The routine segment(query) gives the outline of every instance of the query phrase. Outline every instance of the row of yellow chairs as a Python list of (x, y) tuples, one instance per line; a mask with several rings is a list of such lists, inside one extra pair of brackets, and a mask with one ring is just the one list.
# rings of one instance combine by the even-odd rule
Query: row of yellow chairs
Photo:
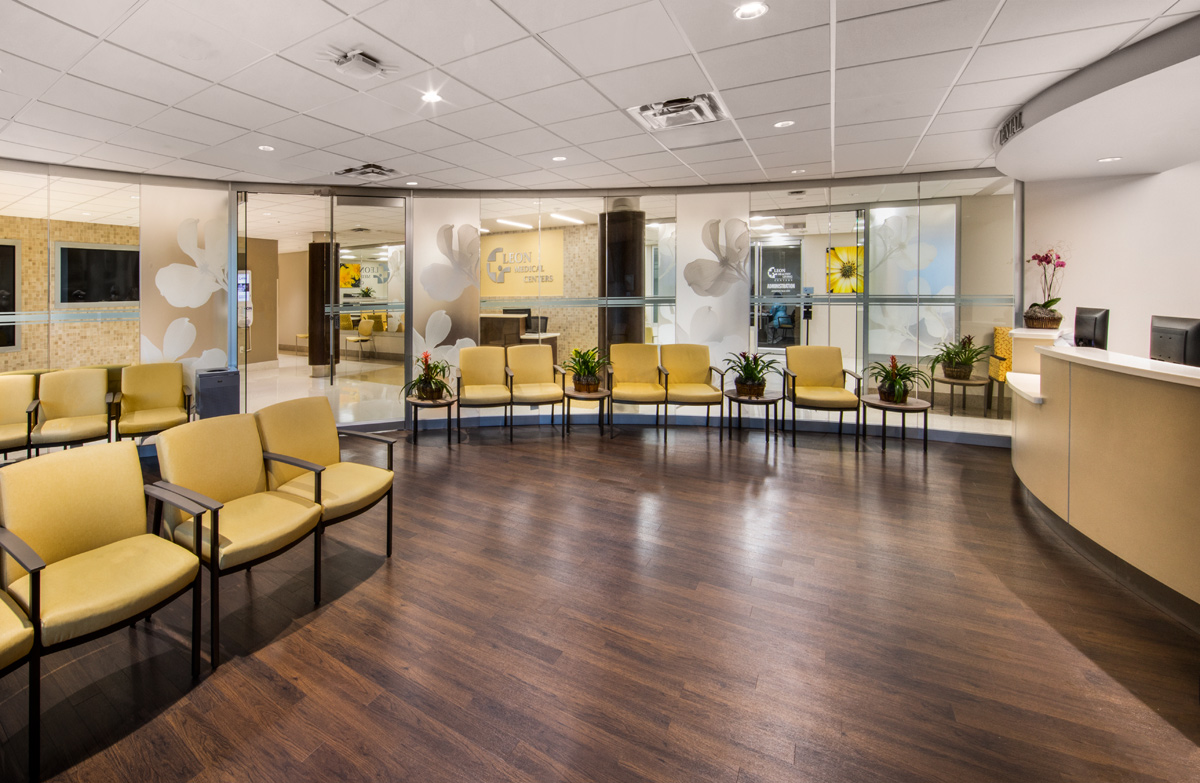
[[(0, 468), (0, 676), (28, 661), (30, 678), (29, 721), (31, 779), (38, 780), (40, 769), (40, 658), (138, 622), (190, 590), (192, 597), (191, 659), (193, 679), (200, 677), (201, 567), (208, 569), (210, 580), (210, 667), (219, 666), (219, 577), (256, 566), (313, 536), (314, 603), (320, 603), (321, 538), (326, 527), (364, 512), (386, 498), (386, 553), (392, 553), (393, 439), (379, 435), (338, 431), (328, 399), (320, 397), (286, 401), (252, 414), (239, 414), (189, 422), (160, 433), (158, 447), (162, 481), (144, 486), (137, 450), (132, 442), (97, 444), (36, 457)], [(348, 434), (387, 444), (387, 469), (341, 461), (339, 438)], [(147, 530), (146, 503), (156, 501), (151, 530)]]

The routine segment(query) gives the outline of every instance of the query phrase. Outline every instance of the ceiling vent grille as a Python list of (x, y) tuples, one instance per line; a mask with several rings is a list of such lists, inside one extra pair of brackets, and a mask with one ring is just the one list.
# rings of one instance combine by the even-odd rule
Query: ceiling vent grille
[(396, 174), (395, 170), (373, 163), (363, 165), (358, 167), (348, 168), (333, 173), (339, 176), (347, 176), (373, 182), (392, 178)]
[(680, 98), (628, 108), (626, 111), (645, 128), (650, 131), (655, 131), (701, 124), (729, 119), (729, 115), (714, 94), (706, 93), (688, 98)]

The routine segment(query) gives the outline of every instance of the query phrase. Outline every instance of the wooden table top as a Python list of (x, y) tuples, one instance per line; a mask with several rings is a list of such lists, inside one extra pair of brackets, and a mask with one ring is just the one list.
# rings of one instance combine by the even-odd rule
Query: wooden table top
[(860, 398), (865, 405), (877, 409), (890, 411), (907, 412), (919, 412), (931, 408), (931, 402), (927, 400), (923, 400), (912, 396), (903, 404), (883, 401), (876, 393), (871, 395), (865, 395)]

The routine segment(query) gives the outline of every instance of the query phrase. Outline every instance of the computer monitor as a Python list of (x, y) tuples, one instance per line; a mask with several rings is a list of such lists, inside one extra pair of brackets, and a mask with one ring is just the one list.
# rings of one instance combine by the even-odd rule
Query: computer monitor
[(531, 308), (502, 308), (502, 314), (511, 315), (525, 315), (525, 331), (530, 331), (530, 319), (532, 315), (532, 311)]
[(1191, 366), (1200, 367), (1200, 319), (1159, 316), (1152, 316), (1151, 333), (1150, 358), (1158, 360)]
[(1093, 347), (1107, 350), (1107, 343), (1109, 316), (1109, 309), (1078, 307), (1075, 316), (1074, 339), (1076, 346), (1085, 347)]

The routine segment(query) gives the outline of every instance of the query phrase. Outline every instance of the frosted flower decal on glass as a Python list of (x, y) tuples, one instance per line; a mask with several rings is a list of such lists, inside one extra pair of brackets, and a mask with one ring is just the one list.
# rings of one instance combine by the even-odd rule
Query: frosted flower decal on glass
[(722, 339), (722, 332), (720, 318), (717, 312), (711, 306), (702, 306), (694, 312), (686, 329), (680, 324), (678, 328), (680, 342), (707, 344), (718, 342)]
[(182, 358), (194, 345), (197, 335), (197, 330), (188, 317), (182, 317), (171, 322), (164, 333), (161, 350), (144, 333), (141, 338), (141, 358), (144, 363), (178, 362), (183, 365), (189, 375), (200, 369), (227, 367), (227, 354), (221, 349), (209, 349), (202, 352), (199, 357)]
[(701, 232), (701, 239), (706, 248), (714, 255), (716, 260), (708, 259), (697, 259), (688, 263), (684, 270), (684, 278), (693, 291), (700, 296), (715, 297), (723, 295), (735, 284), (741, 282), (749, 283), (748, 267), (750, 244), (750, 234), (746, 223), (739, 219), (728, 220), (725, 224), (725, 245), (720, 245), (720, 221), (715, 219), (707, 222)]
[(453, 366), (458, 366), (459, 351), (463, 348), (476, 346), (475, 341), (469, 338), (461, 338), (452, 345), (441, 345), (442, 341), (446, 339), (451, 332), (452, 320), (445, 310), (438, 310), (431, 314), (423, 330), (413, 332), (413, 356), (420, 357), (425, 351), (429, 353), (432, 361), (444, 361)]
[(449, 264), (432, 264), (423, 269), (420, 276), (421, 285), (433, 299), (439, 301), (455, 301), (469, 287), (479, 288), (479, 271), (480, 233), (476, 227), (469, 225), (460, 226), (457, 233), (457, 247), (455, 247), (455, 233), (453, 224), (444, 224), (437, 233), (437, 246)]
[(155, 285), (171, 306), (182, 308), (198, 308), (206, 305), (216, 291), (227, 290), (226, 270), (228, 231), (227, 221), (218, 219), (206, 221), (204, 225), (204, 247), (200, 248), (199, 219), (189, 219), (180, 223), (177, 232), (177, 239), (180, 249), (191, 258), (193, 265), (182, 263), (170, 264), (158, 270), (155, 276)]

